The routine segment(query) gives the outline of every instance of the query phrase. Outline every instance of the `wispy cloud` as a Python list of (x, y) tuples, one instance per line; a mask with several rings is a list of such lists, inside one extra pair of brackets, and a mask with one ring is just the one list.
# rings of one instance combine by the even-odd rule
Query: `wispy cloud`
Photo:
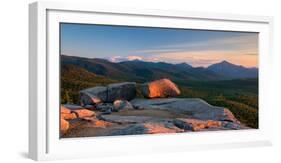
[(128, 56), (124, 57), (120, 56), (113, 56), (107, 59), (110, 60), (108, 61), (115, 62), (129, 61), (136, 60), (143, 60), (143, 57), (139, 56)]
[(184, 62), (188, 63), (194, 66), (207, 66), (219, 62), (223, 60), (227, 60), (235, 64), (242, 65), (249, 67), (256, 67), (258, 63), (258, 35), (244, 35), (238, 36), (225, 38), (221, 38), (203, 41), (197, 42), (166, 45), (149, 49), (144, 49), (138, 50), (133, 54), (138, 54), (144, 56), (142, 60), (151, 60), (152, 57), (156, 61), (163, 61), (175, 63)]
[(160, 61), (164, 61), (174, 63), (185, 62), (192, 65), (196, 67), (201, 66), (205, 67), (218, 62), (225, 60), (238, 65), (243, 65), (247, 67), (256, 67), (258, 62), (257, 59), (256, 55), (243, 55), (243, 53), (230, 52), (218, 51), (187, 51), (185, 52), (166, 53), (158, 54), (153, 54), (147, 57), (148, 58), (157, 58), (159, 62)]
[(246, 50), (253, 55), (258, 53), (258, 36), (256, 35), (242, 35), (244, 36), (239, 36), (224, 38), (220, 38), (209, 40), (195, 42), (191, 42), (175, 44), (166, 45), (155, 47), (148, 49), (143, 49), (134, 51), (134, 53), (139, 54), (155, 54), (171, 52), (195, 51), (197, 51), (216, 50), (227, 51), (234, 51), (238, 52), (243, 50), (244, 51)]

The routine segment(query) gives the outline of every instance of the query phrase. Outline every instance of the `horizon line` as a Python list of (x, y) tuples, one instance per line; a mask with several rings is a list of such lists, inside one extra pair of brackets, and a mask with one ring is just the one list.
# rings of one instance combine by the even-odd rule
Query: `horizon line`
[(127, 60), (114, 62), (107, 58), (99, 58), (95, 57), (91, 58), (79, 56), (73, 55), (63, 54), (59, 54), (62, 55), (70, 57), (74, 57), (90, 59), (102, 59), (108, 61), (112, 63), (119, 63), (131, 61), (138, 61), (152, 63), (164, 63), (176, 65), (179, 64), (186, 64), (192, 67), (193, 68), (207, 68), (212, 65), (217, 64), (224, 62), (228, 62), (229, 63), (237, 66), (241, 66), (245, 68), (250, 68), (248, 69), (254, 68), (258, 69), (258, 66), (256, 66), (248, 67), (243, 65), (235, 64), (229, 61), (228, 61), (225, 59), (212, 64), (210, 64), (206, 66), (193, 66), (192, 64), (185, 62), (174, 63), (163, 61), (148, 61), (137, 59), (131, 60)]

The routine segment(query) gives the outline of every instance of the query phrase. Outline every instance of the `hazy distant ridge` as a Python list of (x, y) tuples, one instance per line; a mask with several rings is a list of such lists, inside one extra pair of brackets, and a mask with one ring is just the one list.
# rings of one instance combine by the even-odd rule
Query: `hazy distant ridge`
[(102, 75), (113, 79), (128, 80), (132, 80), (141, 82), (148, 81), (165, 77), (173, 80), (179, 82), (184, 82), (187, 80), (224, 80), (228, 79), (251, 78), (258, 78), (258, 68), (248, 68), (230, 63), (225, 61), (211, 65), (207, 68), (201, 67), (193, 67), (186, 63), (174, 64), (163, 62), (149, 62), (138, 60), (128, 61), (118, 62), (120, 63), (111, 62), (105, 59), (93, 58), (94, 59), (71, 56), (61, 55), (61, 61), (62, 65), (69, 64), (78, 66), (83, 68), (98, 75)]

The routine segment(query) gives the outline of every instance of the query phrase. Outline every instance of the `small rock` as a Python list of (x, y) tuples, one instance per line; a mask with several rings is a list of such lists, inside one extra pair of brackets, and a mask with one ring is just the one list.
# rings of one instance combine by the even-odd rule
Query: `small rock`
[(96, 109), (102, 112), (106, 112), (110, 111), (110, 113), (113, 109), (113, 105), (110, 103), (103, 103), (96, 105)]
[(72, 112), (73, 113), (69, 113), (63, 114), (65, 113), (60, 114), (62, 119), (69, 120), (77, 118), (77, 115), (76, 114)]
[(81, 105), (91, 105), (101, 103), (107, 101), (107, 87), (99, 86), (91, 88), (90, 88), (83, 90), (79, 92), (79, 96)]
[(192, 131), (193, 130), (193, 126), (192, 125), (181, 120), (175, 119), (173, 121), (176, 127), (177, 126), (179, 128), (184, 129), (186, 131)]
[(114, 111), (126, 110), (130, 109), (134, 109), (134, 108), (131, 103), (125, 100), (115, 100), (113, 104)]
[(101, 111), (103, 112), (100, 114), (104, 115), (107, 115), (112, 113), (112, 110), (108, 109), (110, 110)]
[(168, 79), (159, 79), (161, 80), (157, 80), (143, 84), (141, 86), (141, 91), (144, 97), (151, 98), (155, 98), (162, 97), (160, 98), (167, 97), (174, 97), (179, 95), (180, 94), (180, 90), (178, 89), (177, 85), (170, 80)]
[(123, 83), (117, 83), (108, 85), (108, 93), (107, 102), (114, 102), (116, 100), (127, 100), (129, 101), (136, 97), (136, 83), (134, 82), (125, 82)]
[(68, 120), (77, 118), (76, 114), (74, 113), (68, 108), (62, 105), (60, 109), (60, 115), (62, 119)]
[(75, 110), (72, 112), (76, 114), (78, 118), (88, 117), (95, 116), (95, 112), (91, 111), (87, 109), (79, 109)]
[(222, 125), (225, 129), (226, 128), (234, 130), (247, 129), (249, 129), (249, 127), (247, 127), (241, 124), (242, 123), (236, 124), (238, 123), (228, 122), (224, 121), (223, 123), (222, 121)]

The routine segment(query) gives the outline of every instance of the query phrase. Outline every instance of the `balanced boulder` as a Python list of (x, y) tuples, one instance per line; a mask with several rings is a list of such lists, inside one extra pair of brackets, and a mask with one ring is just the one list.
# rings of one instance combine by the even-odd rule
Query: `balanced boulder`
[(161, 80), (156, 80), (151, 82), (145, 83), (141, 85), (141, 91), (144, 97), (149, 98), (157, 98), (162, 97), (160, 98), (169, 97), (174, 97), (179, 95), (180, 93), (180, 91), (176, 84), (174, 84), (171, 80), (167, 79), (159, 79)]

